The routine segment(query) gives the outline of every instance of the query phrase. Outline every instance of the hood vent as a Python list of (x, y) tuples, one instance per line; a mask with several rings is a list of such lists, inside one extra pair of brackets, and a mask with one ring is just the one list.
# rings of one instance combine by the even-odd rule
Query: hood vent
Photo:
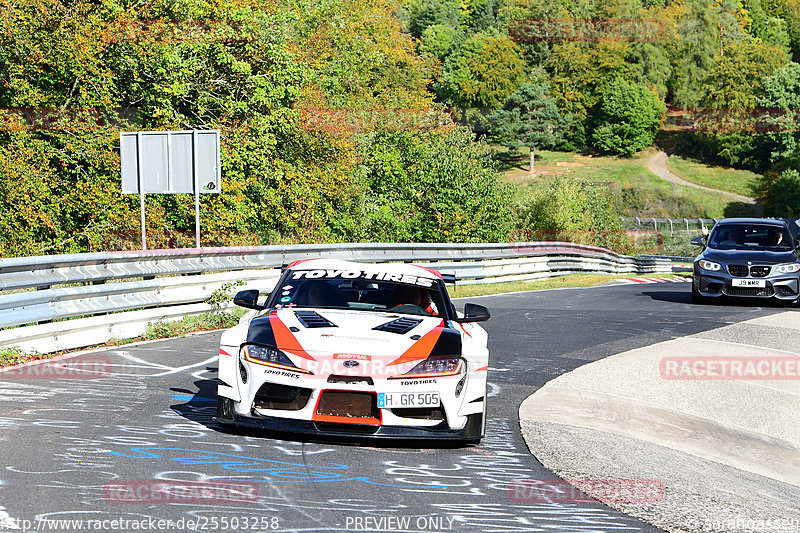
[(402, 318), (396, 319), (373, 328), (373, 330), (377, 330), (400, 334), (405, 334), (422, 322), (422, 319), (417, 319), (404, 317)]
[(307, 328), (337, 327), (337, 326), (314, 311), (295, 310), (295, 314), (300, 322)]

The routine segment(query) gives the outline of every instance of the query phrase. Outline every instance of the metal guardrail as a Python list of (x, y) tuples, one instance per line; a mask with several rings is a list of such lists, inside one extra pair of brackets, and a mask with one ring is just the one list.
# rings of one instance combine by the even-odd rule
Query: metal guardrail
[[(677, 233), (690, 235), (697, 234), (701, 234), (704, 226), (710, 230), (720, 219), (714, 218), (682, 218), (678, 219), (647, 217), (619, 217), (625, 229), (641, 231), (651, 231), (663, 233), (669, 232), (671, 236)], [(793, 236), (796, 237), (800, 231), (800, 219), (796, 218), (777, 218), (787, 223)]]
[(690, 235), (695, 234), (701, 234), (703, 227), (711, 228), (716, 224), (719, 219), (713, 218), (683, 218), (679, 219), (646, 217), (620, 217), (624, 227), (629, 230), (650, 231), (665, 233), (668, 231), (671, 236), (677, 233)]
[(210, 311), (211, 307), (205, 300), (227, 283), (242, 282), (237, 290), (255, 288), (268, 293), (280, 276), (280, 268), (296, 260), (315, 258), (336, 258), (367, 262), (399, 262), (430, 263), (443, 273), (455, 274), (459, 284), (467, 284), (529, 280), (580, 272), (595, 272), (640, 274), (670, 271), (670, 261), (664, 258), (623, 256), (602, 248), (563, 242), (527, 242), (523, 243), (453, 244), (393, 244), (375, 243), (240, 247), (78, 254), (0, 259), (0, 347), (18, 346), (22, 349), (47, 353), (104, 343), (113, 338), (129, 338), (143, 334), (149, 322), (166, 321)]

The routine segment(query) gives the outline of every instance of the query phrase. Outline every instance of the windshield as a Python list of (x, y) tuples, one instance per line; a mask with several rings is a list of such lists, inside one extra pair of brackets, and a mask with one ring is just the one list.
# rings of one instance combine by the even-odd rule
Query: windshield
[(784, 228), (776, 226), (752, 224), (726, 224), (717, 226), (710, 235), (708, 243), (709, 248), (718, 249), (741, 249), (788, 250), (792, 249), (792, 241), (789, 232)]
[[(444, 298), (439, 288), (439, 284), (433, 279), (414, 276), (380, 273), (348, 272), (325, 270), (297, 270), (291, 272), (285, 279), (280, 289), (276, 291), (271, 305), (276, 308), (320, 308), (358, 310), (429, 316), (444, 316)], [(391, 280), (383, 280), (384, 275)]]

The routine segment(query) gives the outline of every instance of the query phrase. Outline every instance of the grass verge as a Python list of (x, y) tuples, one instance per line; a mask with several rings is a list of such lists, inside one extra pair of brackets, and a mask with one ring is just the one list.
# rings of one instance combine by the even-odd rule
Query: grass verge
[(673, 155), (667, 159), (667, 166), (674, 174), (687, 181), (715, 189), (721, 190), (753, 198), (760, 176), (751, 171), (705, 165), (692, 160)]
[[(671, 183), (656, 176), (648, 169), (648, 158), (654, 154), (652, 149), (645, 150), (629, 158), (585, 155), (581, 154), (538, 150), (534, 176), (529, 174), (527, 162), (529, 155), (520, 151), (508, 151), (500, 147), (495, 147), (497, 157), (500, 162), (501, 179), (514, 187), (513, 200), (523, 202), (547, 186), (552, 179), (561, 175), (568, 175), (576, 179), (590, 181), (606, 187), (613, 200), (614, 209), (622, 216), (631, 217), (638, 216), (664, 218), (721, 218), (726, 215), (733, 216), (735, 210), (746, 209), (742, 205), (724, 194)], [(675, 173), (692, 182), (706, 170), (717, 179), (727, 172), (735, 172), (735, 177), (726, 178), (726, 183), (731, 183), (747, 174), (748, 185), (752, 180), (752, 173), (705, 166), (699, 163), (688, 162), (685, 168), (681, 167)], [(751, 191), (740, 194), (752, 195)]]
[[(552, 289), (589, 287), (602, 285), (614, 280), (640, 276), (645, 277), (652, 276), (648, 274), (639, 275), (635, 274), (572, 274), (568, 275), (531, 281), (526, 281), (465, 285), (459, 285), (454, 288), (448, 288), (451, 297), (458, 298), (499, 294), (513, 292), (545, 290)], [(666, 278), (676, 277), (670, 274), (651, 274), (655, 276)]]

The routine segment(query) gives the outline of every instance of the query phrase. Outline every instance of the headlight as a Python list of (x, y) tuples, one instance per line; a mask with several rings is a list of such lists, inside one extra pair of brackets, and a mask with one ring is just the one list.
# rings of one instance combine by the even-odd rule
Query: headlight
[(792, 273), (800, 271), (800, 264), (796, 263), (785, 264), (777, 265), (773, 267), (775, 273)]
[(251, 344), (242, 347), (241, 353), (245, 360), (254, 363), (305, 373), (310, 373), (307, 371), (296, 367), (286, 355), (282, 351), (272, 347)]
[(710, 271), (719, 271), (721, 268), (720, 264), (715, 262), (704, 260), (699, 261), (700, 268)]
[(400, 377), (406, 378), (410, 376), (419, 375), (423, 375), (427, 377), (443, 376), (447, 376), (459, 374), (463, 368), (463, 360), (459, 357), (436, 357), (423, 360), (408, 372)]

